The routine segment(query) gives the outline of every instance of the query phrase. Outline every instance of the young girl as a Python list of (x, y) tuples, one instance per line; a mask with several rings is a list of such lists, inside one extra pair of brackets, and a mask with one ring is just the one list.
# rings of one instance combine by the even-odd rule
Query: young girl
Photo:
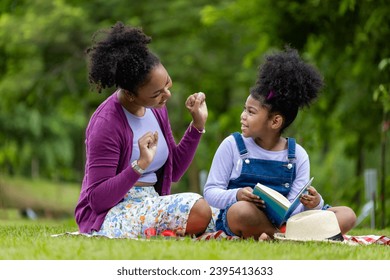
[[(216, 151), (204, 190), (204, 197), (212, 207), (221, 209), (216, 222), (217, 230), (222, 230), (228, 235), (246, 238), (264, 239), (271, 238), (278, 230), (268, 219), (262, 210), (264, 202), (252, 193), (254, 185), (259, 182), (280, 192), (291, 201), (309, 180), (310, 172), (310, 166), (308, 154), (293, 138), (286, 138), (281, 136), (285, 129), (295, 120), (299, 109), (311, 103), (317, 96), (323, 84), (323, 79), (316, 69), (302, 60), (296, 50), (288, 48), (284, 51), (266, 56), (265, 62), (259, 69), (258, 78), (247, 99), (241, 117), (241, 134), (235, 133), (224, 140)], [(303, 195), (300, 200), (300, 204), (293, 214), (309, 209), (325, 209), (324, 202), (321, 196), (314, 187), (310, 187), (307, 194)], [(326, 209), (335, 212), (342, 232), (345, 233), (353, 227), (356, 219), (355, 213), (348, 207), (340, 206)]]
[(171, 96), (172, 79), (157, 56), (148, 49), (151, 38), (145, 35), (141, 29), (123, 25), (120, 21), (110, 29), (97, 32), (98, 38), (88, 50), (89, 58), (89, 78), (91, 83), (97, 86), (98, 90), (115, 86), (116, 90), (97, 109), (91, 118), (86, 131), (86, 158), (85, 173), (79, 200), (75, 210), (75, 216), (80, 232), (106, 236), (114, 238), (133, 238), (152, 234), (160, 234), (166, 231), (197, 235), (203, 233), (211, 219), (211, 211), (209, 205), (199, 194), (191, 193), (170, 194), (171, 183), (178, 181), (190, 165), (203, 132), (208, 114), (204, 93), (196, 93), (189, 96), (185, 104), (193, 119), (180, 142), (176, 144), (172, 134), (166, 104)]

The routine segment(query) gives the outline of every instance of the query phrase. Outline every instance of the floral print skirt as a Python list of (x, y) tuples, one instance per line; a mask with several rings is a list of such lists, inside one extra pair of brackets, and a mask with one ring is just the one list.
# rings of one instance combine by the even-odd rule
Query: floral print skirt
[(156, 234), (158, 235), (165, 230), (170, 230), (174, 231), (181, 230), (185, 230), (190, 210), (197, 200), (201, 198), (201, 195), (194, 193), (182, 193), (164, 196), (159, 195), (152, 186), (150, 187), (135, 187), (131, 188), (122, 201), (111, 209), (107, 214), (100, 230), (91, 234), (96, 235), (105, 236), (111, 238), (140, 238), (145, 237), (145, 230), (152, 228), (156, 230)]

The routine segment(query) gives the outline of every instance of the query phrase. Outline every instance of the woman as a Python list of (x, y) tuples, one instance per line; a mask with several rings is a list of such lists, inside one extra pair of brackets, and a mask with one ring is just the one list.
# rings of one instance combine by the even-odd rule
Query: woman
[(117, 90), (99, 106), (91, 118), (86, 131), (86, 159), (85, 174), (79, 200), (75, 210), (75, 215), (80, 232), (117, 238), (134, 238), (144, 236), (154, 231), (158, 234), (168, 230), (178, 234), (197, 235), (203, 233), (211, 219), (211, 210), (206, 201), (199, 194), (187, 193), (170, 195), (171, 183), (179, 180), (190, 165), (204, 129), (208, 113), (204, 94), (199, 92), (188, 97), (185, 104), (193, 119), (180, 142), (176, 144), (172, 134), (166, 104), (171, 95), (172, 80), (157, 56), (148, 49), (147, 44), (151, 42), (151, 38), (145, 35), (141, 29), (127, 26), (119, 22), (108, 30), (103, 30), (95, 34), (94, 39), (99, 35), (104, 35), (100, 40), (94, 40), (94, 45), (86, 50), (90, 60), (89, 67), (89, 80), (99, 90), (115, 86)]

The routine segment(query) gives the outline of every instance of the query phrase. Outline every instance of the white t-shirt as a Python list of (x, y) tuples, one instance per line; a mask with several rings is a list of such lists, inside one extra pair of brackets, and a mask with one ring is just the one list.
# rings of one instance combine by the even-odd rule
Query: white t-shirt
[(138, 181), (149, 183), (153, 186), (157, 181), (157, 177), (155, 173), (158, 169), (162, 167), (166, 161), (168, 157), (168, 147), (165, 138), (163, 134), (156, 118), (154, 114), (150, 108), (146, 108), (144, 116), (140, 117), (132, 114), (123, 108), (129, 124), (133, 132), (133, 148), (131, 158), (129, 164), (135, 160), (139, 159), (140, 153), (138, 143), (139, 138), (148, 132), (152, 132), (153, 134), (156, 130), (158, 134), (158, 140), (156, 154), (153, 160), (142, 175)]

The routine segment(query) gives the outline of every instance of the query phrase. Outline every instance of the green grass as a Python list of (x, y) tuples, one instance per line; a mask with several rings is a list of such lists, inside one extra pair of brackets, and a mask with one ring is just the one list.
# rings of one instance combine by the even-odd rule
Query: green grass
[[(261, 260), (390, 260), (390, 247), (382, 245), (356, 246), (350, 246), (343, 244), (330, 244), (311, 242), (304, 243), (288, 242), (256, 242), (252, 240), (240, 241), (205, 241), (197, 242), (188, 238), (184, 240), (167, 240), (163, 239), (146, 241), (128, 240), (112, 240), (104, 238), (90, 238), (82, 236), (73, 236), (51, 237), (52, 234), (77, 231), (77, 227), (73, 219), (61, 220), (38, 219), (34, 221), (22, 219), (19, 210), (15, 208), (5, 208), (0, 208), (0, 260)], [(0, 183), (3, 193), (9, 195), (10, 203), (14, 203), (14, 207), (21, 205), (17, 203), (30, 202), (48, 208), (54, 206), (66, 209), (71, 213), (78, 198), (80, 188), (79, 184), (60, 184), (42, 180), (35, 180), (20, 178), (9, 178), (2, 176)], [(390, 228), (383, 230), (372, 230), (368, 228), (357, 228), (350, 232), (351, 235), (366, 235), (370, 234), (390, 236)], [(0, 197), (0, 206), (2, 201), (5, 197)]]
[[(390, 260), (390, 247), (382, 245), (350, 246), (343, 244), (330, 244), (314, 242), (301, 243), (293, 242), (257, 242), (252, 240), (238, 241), (194, 241), (188, 238), (184, 240), (167, 240), (163, 239), (146, 241), (109, 239), (103, 238), (90, 238), (82, 236), (72, 236), (50, 237), (54, 234), (76, 231), (77, 228), (73, 220), (59, 221), (44, 220), (32, 221), (20, 220), (0, 220), (0, 260), (7, 260), (262, 260)], [(354, 229), (350, 235), (365, 235), (370, 234), (390, 236), (390, 229), (381, 230), (361, 229)]]
[(72, 212), (75, 206), (80, 192), (81, 184), (75, 183), (54, 182), (49, 180), (41, 179), (30, 179), (19, 177), (11, 177), (0, 174), (0, 194), (4, 196), (3, 201), (0, 200), (0, 207), (3, 203), (8, 207), (17, 207), (21, 205), (33, 207), (38, 207), (58, 209), (62, 209), (68, 212)]

